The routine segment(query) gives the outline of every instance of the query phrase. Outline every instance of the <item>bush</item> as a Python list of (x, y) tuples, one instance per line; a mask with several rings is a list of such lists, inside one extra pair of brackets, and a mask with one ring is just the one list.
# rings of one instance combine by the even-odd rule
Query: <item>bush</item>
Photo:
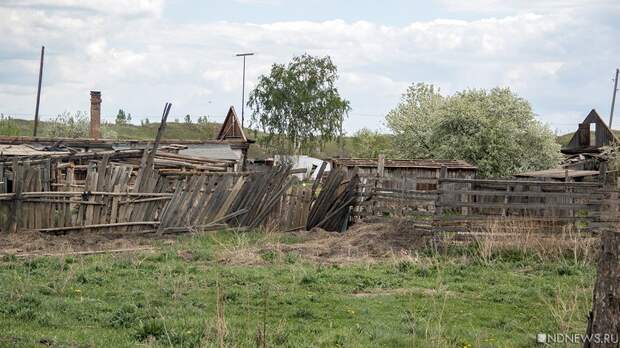
[(86, 113), (81, 111), (78, 111), (74, 114), (67, 112), (60, 114), (53, 119), (48, 130), (48, 136), (56, 138), (84, 138), (89, 136), (89, 119)]
[(5, 116), (4, 114), (0, 114), (0, 133), (1, 135), (10, 136), (16, 136), (20, 135), (20, 132), (18, 127), (15, 121), (9, 116)]

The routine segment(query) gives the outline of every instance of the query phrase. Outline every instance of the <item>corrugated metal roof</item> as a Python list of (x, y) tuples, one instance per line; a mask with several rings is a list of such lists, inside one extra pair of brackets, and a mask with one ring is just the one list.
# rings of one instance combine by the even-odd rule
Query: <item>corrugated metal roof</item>
[[(463, 169), (474, 170), (478, 168), (462, 160), (446, 160), (424, 159), (399, 160), (391, 159), (385, 159), (385, 168), (433, 168), (438, 169), (444, 166), (450, 169)], [(344, 158), (331, 159), (336, 166), (357, 167), (375, 167), (379, 164), (377, 159), (366, 159)]]
[(179, 153), (182, 155), (186, 155), (199, 157), (203, 157), (208, 159), (227, 160), (240, 160), (241, 156), (239, 152), (232, 150), (229, 144), (221, 143), (223, 144), (210, 144), (192, 145), (188, 145), (188, 148), (180, 151)]

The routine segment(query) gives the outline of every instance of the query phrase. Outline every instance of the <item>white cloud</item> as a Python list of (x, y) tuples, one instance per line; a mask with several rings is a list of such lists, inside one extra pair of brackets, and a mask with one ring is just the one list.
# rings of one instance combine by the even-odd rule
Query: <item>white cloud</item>
[(536, 1), (526, 0), (441, 0), (439, 2), (448, 9), (454, 11), (459, 11), (480, 13), (521, 12), (530, 12), (532, 11), (541, 12), (590, 9), (594, 7), (604, 7), (617, 5), (615, 0), (538, 0)]
[(519, 94), (531, 100), (543, 119), (546, 113), (574, 116), (607, 98), (608, 79), (602, 73), (611, 72), (619, 51), (614, 44), (618, 28), (568, 10), (549, 13), (542, 11), (522, 11), (526, 6), (517, 1), (512, 2), (518, 13), (475, 20), (454, 20), (440, 19), (393, 26), (364, 21), (348, 22), (342, 20), (279, 22), (263, 24), (216, 22), (193, 24), (176, 23), (160, 18), (163, 2), (118, 0), (108, 2), (63, 0), (57, 1), (11, 1), (0, 4), (0, 57), (0, 112), (30, 113), (34, 96), (39, 45), (45, 44), (47, 49), (42, 112), (50, 115), (65, 110), (88, 109), (88, 90), (102, 89), (104, 114), (111, 114), (122, 107), (138, 117), (156, 115), (165, 101), (174, 101), (173, 113), (223, 115), (230, 104), (238, 105), (241, 92), (241, 60), (234, 53), (253, 51), (256, 55), (248, 58), (246, 88), (251, 88), (260, 74), (267, 72), (272, 62), (285, 63), (294, 55), (306, 53), (331, 56), (340, 69), (339, 85), (344, 96), (352, 101), (353, 114), (373, 116), (347, 120), (348, 131), (363, 127), (379, 128), (385, 113), (398, 102), (399, 97), (409, 83), (423, 81), (437, 83), (443, 91), (452, 92), (468, 87), (489, 88), (498, 85), (511, 85)]
[(163, 0), (66, 0), (4, 0), (4, 6), (19, 8), (43, 8), (67, 11), (84, 11), (98, 13), (102, 13), (125, 16), (160, 15), (163, 7)]

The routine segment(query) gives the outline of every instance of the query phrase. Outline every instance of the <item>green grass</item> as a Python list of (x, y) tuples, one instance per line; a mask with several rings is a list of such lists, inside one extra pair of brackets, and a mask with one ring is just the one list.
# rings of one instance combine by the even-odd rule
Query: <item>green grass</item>
[[(236, 250), (262, 243), (261, 234), (236, 235), (229, 232), (183, 238), (173, 246), (163, 246), (160, 252), (129, 255), (97, 255), (81, 257), (42, 257), (28, 260), (6, 257), (0, 262), (0, 346), (32, 347), (44, 342), (56, 347), (92, 346), (131, 347), (143, 345), (184, 347), (217, 346), (216, 313), (216, 288), (221, 288), (227, 332), (225, 343), (229, 346), (256, 346), (257, 330), (264, 325), (262, 317), (266, 315), (267, 345), (289, 347), (400, 347), (422, 346), (435, 347), (528, 347), (534, 345), (534, 335), (539, 332), (584, 333), (595, 271), (593, 266), (566, 260), (543, 262), (524, 254), (506, 253), (496, 256), (491, 265), (484, 265), (473, 259), (469, 248), (441, 256), (425, 253), (416, 258), (395, 259), (377, 263), (361, 263), (346, 265), (320, 265), (306, 262), (296, 254), (262, 253), (262, 265), (236, 266), (215, 262), (221, 250)], [(280, 238), (282, 242), (296, 242), (296, 237)]]
[[(188, 124), (181, 122), (168, 122), (164, 136), (165, 139), (201, 140), (210, 139), (214, 139), (221, 124), (215, 123), (210, 123), (206, 126), (202, 126), (195, 124)], [(120, 139), (124, 139), (147, 140), (154, 139), (159, 126), (159, 122), (153, 122), (143, 125), (135, 125), (131, 124), (121, 125), (103, 123), (102, 128), (103, 136), (107, 138)], [(0, 127), (0, 135), (8, 135), (31, 136), (33, 131), (33, 120), (11, 119), (9, 120), (3, 120), (6, 127)], [(39, 133), (40, 136), (48, 136), (48, 130), (52, 122), (46, 121), (41, 121)]]
[[(183, 122), (174, 122), (168, 121), (163, 137), (164, 139), (175, 140), (179, 139), (188, 140), (210, 140), (215, 139), (221, 127), (221, 123), (211, 122), (204, 126), (195, 123), (191, 124), (187, 124)], [(102, 124), (102, 137), (110, 139), (129, 140), (151, 140), (155, 138), (160, 123), (152, 121), (148, 124), (138, 125), (130, 124), (118, 125), (111, 123), (106, 123)], [(0, 119), (0, 136), (32, 136), (33, 132), (33, 121), (13, 118), (4, 117)], [(334, 141), (325, 144), (322, 151), (318, 151), (314, 155), (321, 157), (330, 157), (343, 154), (338, 143)], [(249, 158), (262, 158), (270, 156), (268, 151), (259, 144), (255, 143), (250, 148)], [(38, 135), (45, 137), (50, 137), (51, 121), (41, 121)], [(246, 128), (245, 131), (247, 137), (254, 139), (260, 137), (262, 133)], [(351, 152), (351, 137), (345, 137), (344, 150), (345, 155)]]

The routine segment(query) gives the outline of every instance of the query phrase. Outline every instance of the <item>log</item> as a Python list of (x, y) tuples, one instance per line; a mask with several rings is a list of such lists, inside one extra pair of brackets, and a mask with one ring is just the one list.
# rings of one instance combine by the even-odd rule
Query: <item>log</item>
[(138, 247), (136, 248), (115, 249), (109, 250), (104, 250), (82, 251), (71, 252), (59, 253), (37, 253), (15, 254), (5, 254), (9, 255), (22, 258), (33, 257), (56, 257), (75, 256), (79, 256), (101, 254), (118, 253), (129, 252), (150, 251), (154, 251), (158, 250), (154, 247)]
[[(599, 258), (597, 277), (593, 293), (593, 308), (589, 318), (588, 329), (587, 335), (601, 335), (602, 340), (592, 340), (584, 342), (584, 348), (616, 348), (619, 346), (620, 324), (620, 233), (613, 230), (608, 230), (603, 232), (601, 239), (601, 252)], [(587, 336), (596, 338), (598, 336)]]
[(37, 229), (36, 231), (44, 233), (55, 233), (68, 231), (73, 230), (95, 229), (98, 228), (121, 227), (130, 226), (139, 226), (143, 225), (154, 226), (159, 225), (160, 221), (143, 221), (139, 222), (126, 222), (114, 223), (100, 224), (82, 225), (62, 227), (49, 228)]

